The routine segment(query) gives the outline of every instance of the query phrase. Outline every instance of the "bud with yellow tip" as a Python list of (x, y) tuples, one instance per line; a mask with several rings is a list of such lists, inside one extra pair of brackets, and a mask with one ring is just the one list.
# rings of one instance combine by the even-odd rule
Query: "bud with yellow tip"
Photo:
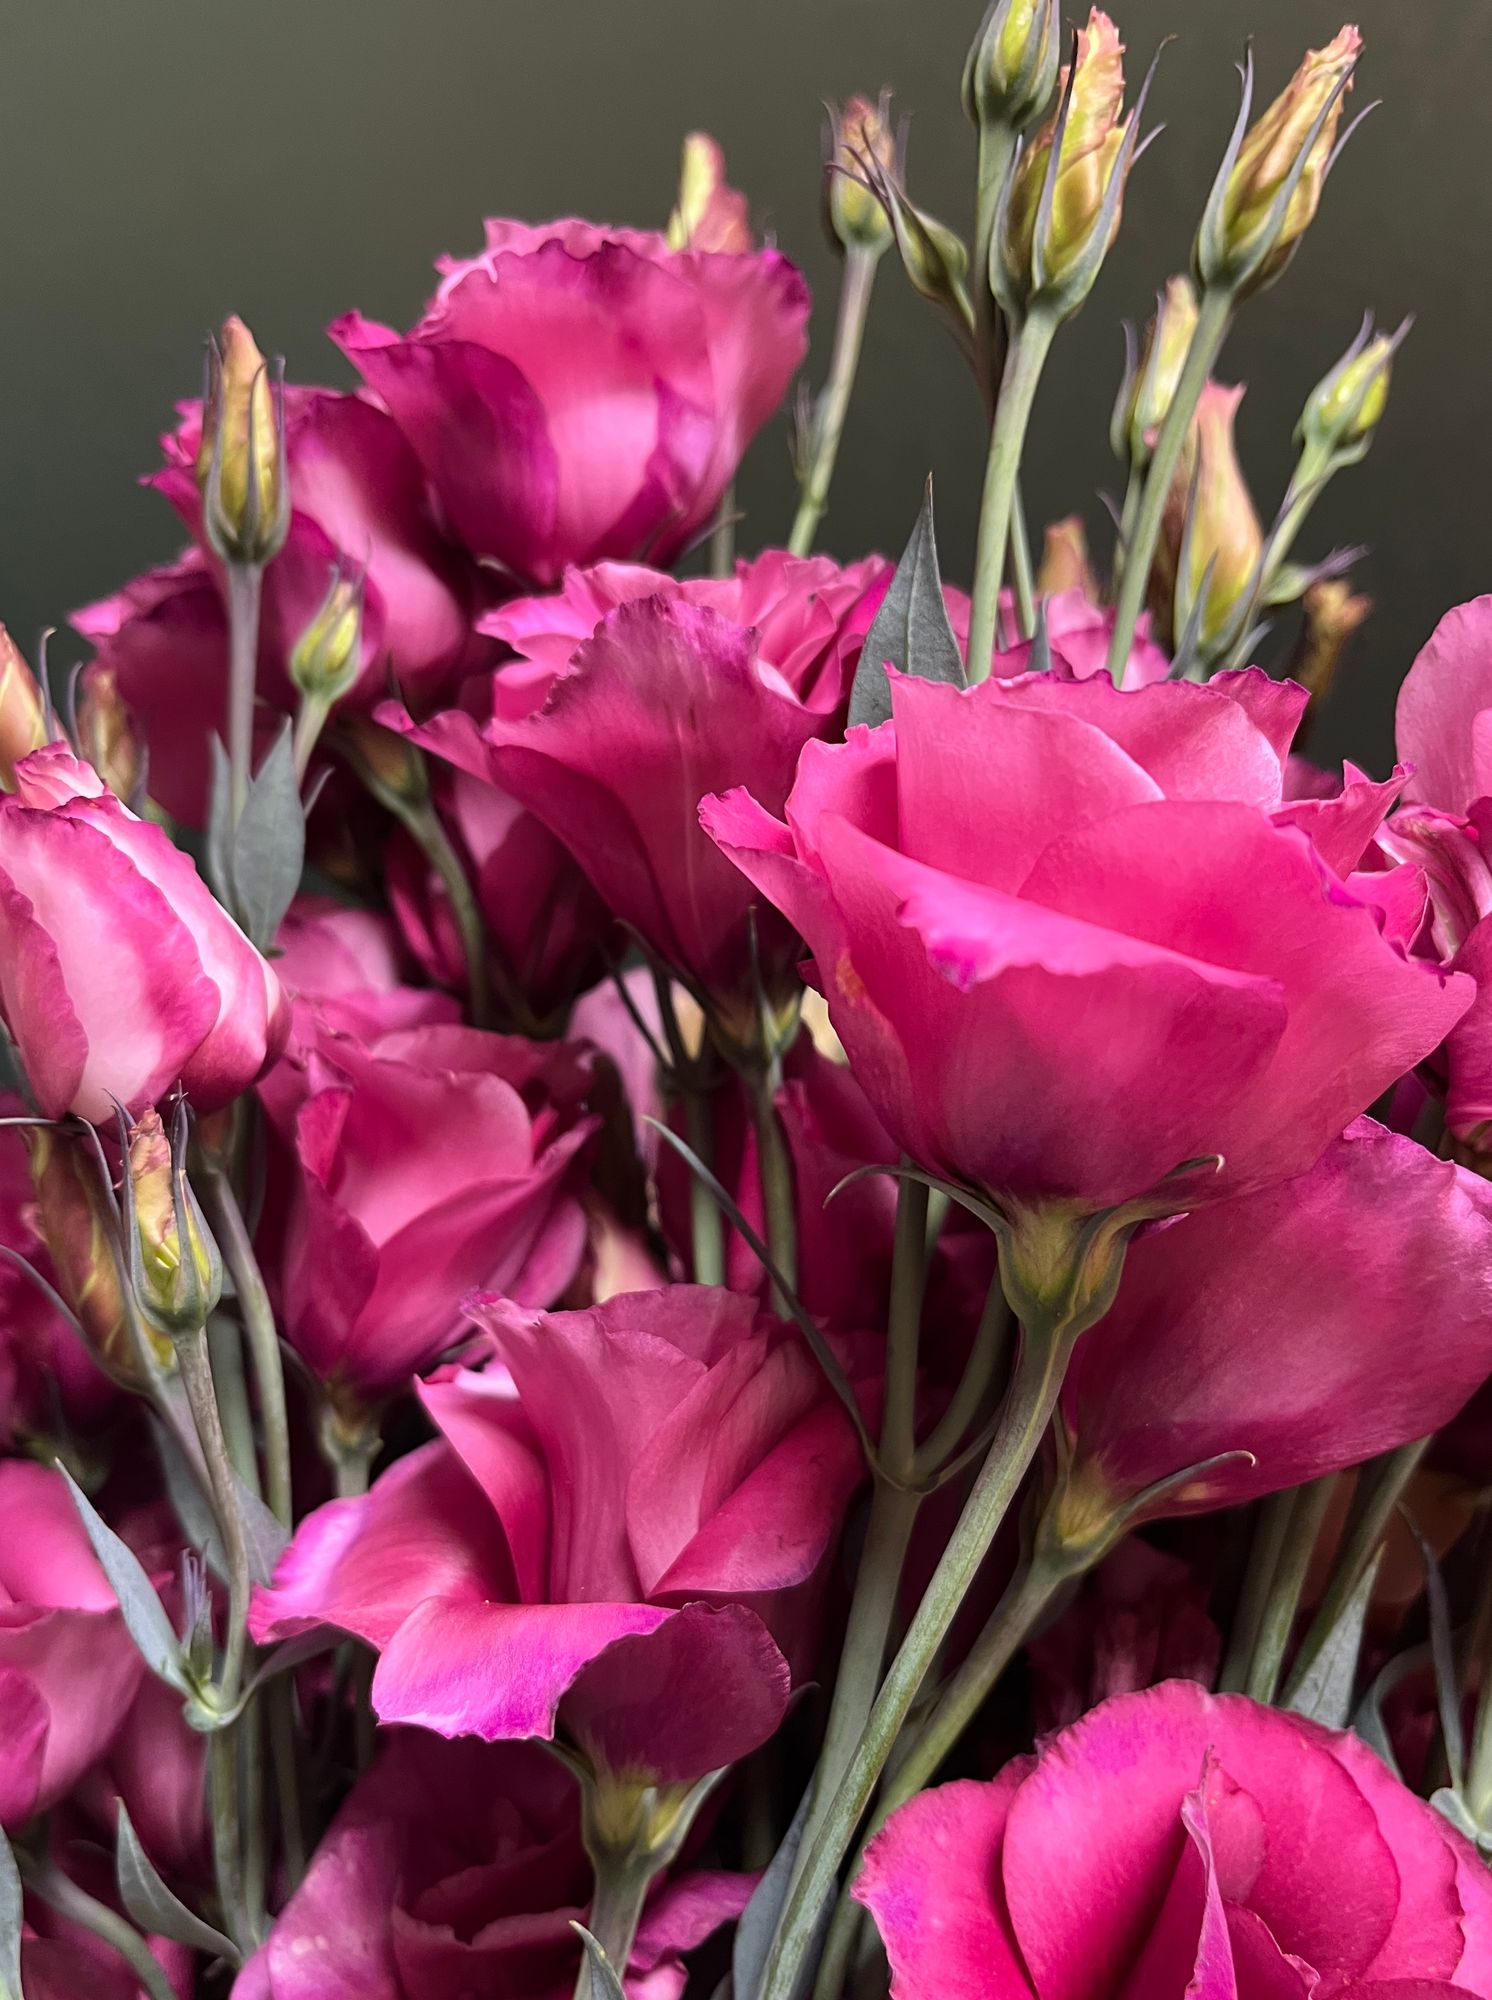
[(1308, 51), (1286, 89), (1246, 131), (1253, 81), (1251, 54), (1245, 66), (1243, 100), (1234, 134), (1213, 188), (1197, 238), (1195, 257), (1199, 280), (1241, 297), (1274, 281), (1283, 272), (1315, 214), (1336, 146), (1342, 108), (1363, 43), (1358, 28), (1347, 24), (1324, 49)]
[(309, 699), (329, 708), (353, 686), (361, 669), (361, 645), (364, 590), (362, 574), (347, 574), (338, 566), (333, 568), (326, 596), (292, 648), (289, 671), (296, 687)]
[(1374, 334), (1370, 315), (1350, 349), (1310, 394), (1297, 427), (1296, 439), (1301, 451), (1320, 463), (1323, 471), (1357, 462), (1366, 452), (1386, 406), (1394, 356), (1412, 324), (1407, 318), (1392, 335)]
[(227, 319), (218, 340), (209, 341), (202, 415), (202, 431), (195, 471), (203, 506), (203, 529), (210, 546), (224, 562), (260, 566), (273, 558), (284, 544), (290, 516), (280, 364), (267, 365), (248, 328), (236, 317)]
[(1091, 562), (1084, 526), (1080, 516), (1072, 515), (1046, 526), (1042, 556), (1036, 574), (1034, 587), (1037, 598), (1047, 598), (1078, 589), (1094, 604), (1100, 601), (1100, 586)]
[(829, 105), (825, 147), (825, 187), (826, 219), (831, 236), (847, 251), (854, 249), (879, 256), (892, 241), (892, 224), (872, 178), (896, 176), (898, 157), (897, 141), (890, 125), (890, 94), (884, 91), (875, 103), (862, 96), (853, 96), (840, 107)]
[(1191, 431), (1169, 491), (1154, 578), (1160, 615), (1173, 614), (1177, 638), (1190, 625), (1199, 655), (1204, 660), (1235, 637), (1239, 617), (1246, 617), (1257, 592), (1264, 543), (1260, 524), (1237, 454), (1234, 437), (1235, 416), (1245, 389), (1208, 380), (1200, 398)]
[[(36, 1204), (36, 1222), (47, 1249), (60, 1294), (80, 1324), (92, 1353), (115, 1378), (133, 1384), (138, 1374), (121, 1274), (117, 1217), (104, 1189), (98, 1164), (87, 1142), (57, 1125), (37, 1125), (26, 1132)], [(169, 1344), (157, 1351), (158, 1361), (170, 1361)]]
[(980, 128), (1000, 125), (1015, 133), (1026, 129), (1046, 108), (1056, 82), (1060, 52), (1060, 19), (1057, 0), (992, 0), (968, 53), (962, 80), (962, 97), (968, 117)]
[(1155, 437), (1173, 402), (1197, 326), (1198, 306), (1192, 282), (1184, 276), (1172, 277), (1159, 299), (1138, 357), (1134, 357), (1131, 333), (1131, 361), (1115, 407), (1111, 438), (1116, 455), (1141, 471), (1148, 464)]
[(185, 1107), (178, 1107), (174, 1136), (168, 1138), (158, 1112), (148, 1110), (130, 1132), (125, 1181), (125, 1205), (131, 1285), (141, 1315), (154, 1330), (173, 1338), (198, 1334), (219, 1301), (223, 1282), (222, 1260), (187, 1176), (185, 1161)]
[(120, 692), (117, 669), (95, 661), (82, 674), (76, 712), (76, 732), (79, 751), (115, 796), (131, 806), (138, 805), (145, 774), (145, 756), (134, 726), (134, 719)]
[(754, 248), (746, 196), (726, 183), (723, 151), (717, 141), (708, 133), (692, 132), (683, 141), (678, 197), (666, 227), (666, 240), (671, 250), (747, 254)]
[(1313, 583), (1302, 598), (1303, 625), (1287, 674), (1310, 691), (1313, 706), (1318, 705), (1330, 690), (1348, 643), (1373, 610), (1372, 599), (1355, 591), (1345, 579), (1333, 576)]
[(28, 664), (4, 626), (0, 623), (0, 787), (13, 790), (15, 766), (25, 756), (44, 745), (47, 739), (46, 713), (40, 687)]

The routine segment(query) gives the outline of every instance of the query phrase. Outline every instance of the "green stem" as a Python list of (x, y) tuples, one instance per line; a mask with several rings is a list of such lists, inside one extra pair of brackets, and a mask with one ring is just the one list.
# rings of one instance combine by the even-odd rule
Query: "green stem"
[(180, 1337), (175, 1343), (183, 1383), (205, 1463), (228, 1575), (229, 1595), (226, 1638), (217, 1691), (225, 1709), (232, 1707), (239, 1692), (247, 1644), (247, 1616), (251, 1585), (251, 1567), (227, 1445), (220, 1416), (205, 1330), (199, 1328), (196, 1333)]
[(950, 1402), (917, 1452), (916, 1469), (919, 1478), (933, 1475), (951, 1457), (984, 1407), (992, 1387), (1001, 1382), (1008, 1371), (1016, 1325), (996, 1273), (991, 1281), (966, 1368)]
[(1335, 1485), (1334, 1473), (1294, 1489), (1285, 1535), (1261, 1618), (1244, 1692), (1262, 1704), (1273, 1701), (1309, 1564)]
[(1047, 312), (1033, 311), (1020, 326), (1013, 328), (989, 445), (979, 519), (969, 636), (967, 678), (972, 684), (989, 678), (997, 637), (997, 619), (1019, 467), (1037, 387), (1059, 322)]
[(1236, 302), (1231, 292), (1213, 287), (1203, 291), (1194, 333), (1172, 401), (1156, 438), (1130, 536), (1121, 549), (1122, 566), (1107, 665), (1110, 680), (1120, 685), (1144, 602), (1170, 488), (1199, 398), (1229, 330)]
[(303, 693), (296, 718), (292, 739), (292, 750), (294, 769), (298, 784), (303, 785), (314, 749), (331, 712), (331, 703), (323, 696)]
[(1472, 1631), (1478, 1657), (1471, 1663), (1480, 1668), (1481, 1682), (1462, 1792), (1463, 1800), (1476, 1826), (1485, 1829), (1492, 1823), (1492, 1645), (1492, 1562), (1486, 1539), (1483, 1535), (1481, 1554), (1488, 1566), (1481, 1579)]
[(216, 1398), (231, 1464), (238, 1477), (250, 1491), (258, 1495), (259, 1481), (254, 1432), (243, 1359), (243, 1344), (237, 1324), (228, 1316), (214, 1314), (207, 1328), (208, 1348)]
[(783, 1914), (768, 1963), (760, 2000), (789, 2000), (795, 1992), (823, 1910), (860, 1821), (924, 1677), (945, 1638), (1039, 1446), (1054, 1410), (1078, 1327), (1066, 1319), (1026, 1328), (1002, 1423), (924, 1597), (889, 1670), (846, 1773)]
[(246, 1896), (238, 1784), (238, 1725), (229, 1725), (213, 1732), (208, 1743), (208, 1786), (215, 1874), (225, 1927), (236, 1945), (247, 1955), (256, 1945)]
[(735, 557), (736, 501), (736, 489), (733, 481), (727, 488), (721, 499), (715, 524), (709, 537), (709, 562), (711, 577), (728, 578), (733, 574)]
[[(484, 921), (465, 870), (433, 806), (427, 801), (420, 805), (401, 808), (400, 817), (435, 870), (445, 890), (462, 945), (468, 980), (468, 1008), (473, 1026), (484, 1028), (491, 1026), (488, 943)], [(527, 1009), (514, 1014), (515, 1023), (522, 1026)]]
[[(697, 1176), (690, 1174), (690, 1193), (692, 1244), (692, 1275), (695, 1283), (719, 1286), (725, 1282), (725, 1246), (723, 1217), (708, 1187)], [(688, 1142), (693, 1152), (706, 1166), (713, 1167), (714, 1148), (711, 1097), (707, 1090), (686, 1084), (682, 1093)]]
[(243, 1851), (242, 1875), (243, 1893), (251, 1931), (257, 1940), (268, 1928), (266, 1889), (268, 1862), (267, 1831), (265, 1819), (265, 1740), (263, 1707), (257, 1697), (249, 1701), (234, 1728), (239, 1743), (240, 1822)]
[(50, 1860), (21, 1859), (21, 1871), (27, 1887), (58, 1914), (81, 1927), (109, 1947), (133, 1973), (150, 2000), (176, 2000), (175, 1989), (143, 1937), (123, 1917), (79, 1887)]
[(1036, 615), (1032, 554), (1021, 496), (1020, 484), (1018, 478), (1012, 500), (1010, 536), (1011, 567), (1017, 617), (1018, 635), (1021, 640), (1029, 640), (1035, 635)]
[(281, 1526), (292, 1526), (291, 1451), (283, 1365), (273, 1311), (244, 1218), (227, 1176), (216, 1168), (202, 1177), (210, 1208), (213, 1230), (232, 1278), (249, 1348), (263, 1431), (267, 1500)]
[(1413, 1441), (1382, 1456), (1358, 1472), (1358, 1485), (1330, 1581), (1313, 1620), (1299, 1648), (1281, 1699), (1287, 1705), (1293, 1700), (1348, 1605), (1391, 1522), (1405, 1487), (1424, 1455), (1429, 1439)]
[(300, 1779), (301, 1751), (298, 1734), (293, 1676), (283, 1673), (270, 1682), (264, 1693), (279, 1816), (281, 1857), (287, 1880), (287, 1890), (292, 1894), (305, 1875), (308, 1860)]
[[(626, 1970), (648, 1891), (657, 1867), (654, 1862), (623, 1851), (601, 1850), (594, 1859), (595, 1889), (586, 1927), (602, 1947), (620, 1982), (625, 1980)], [(606, 2000), (599, 1981), (594, 1975), (589, 1956), (584, 1957), (575, 1986), (575, 2000)]]
[(854, 244), (846, 250), (834, 339), (828, 375), (813, 416), (808, 461), (799, 503), (787, 544), (790, 554), (803, 557), (811, 550), (827, 501), (859, 360), (879, 253)]
[(1243, 1585), (1235, 1611), (1227, 1650), (1219, 1679), (1219, 1691), (1237, 1693), (1244, 1690), (1288, 1529), (1294, 1496), (1292, 1490), (1270, 1495), (1258, 1507)]
[(1000, 198), (1014, 155), (1018, 135), (1008, 125), (981, 121), (979, 127), (975, 224), (970, 269), (977, 349), (982, 377), (981, 390), (992, 399), (995, 391), (1001, 340), (1001, 322), (991, 286), (991, 248)]
[(230, 816), (234, 825), (242, 815), (252, 774), (258, 642), (263, 565), (229, 561), (225, 566), (229, 635), (228, 747), (230, 771)]
[[(745, 1081), (751, 1103), (767, 1248), (790, 1287), (797, 1284), (797, 1231), (795, 1190), (792, 1162), (774, 1097), (770, 1072), (765, 1065), (756, 1066)], [(778, 1296), (774, 1286), (775, 1310), (785, 1314), (788, 1303)]]

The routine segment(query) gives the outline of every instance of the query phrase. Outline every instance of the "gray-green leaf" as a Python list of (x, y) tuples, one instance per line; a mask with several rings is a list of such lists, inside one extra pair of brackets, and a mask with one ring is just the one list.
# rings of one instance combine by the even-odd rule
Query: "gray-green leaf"
[(885, 663), (912, 676), (964, 686), (964, 662), (950, 622), (940, 579), (934, 529), (932, 483), (929, 477), (918, 518), (883, 601), (865, 639), (850, 696), (848, 723), (875, 726), (891, 718), (891, 703)]
[(143, 1932), (164, 1937), (223, 1960), (236, 1970), (242, 1959), (230, 1939), (195, 1915), (165, 1883), (143, 1849), (122, 1799), (117, 1804), (116, 1878), (123, 1907)]
[(595, 2000), (626, 2000), (624, 1988), (603, 1947), (586, 1927), (572, 1920), (571, 1927), (579, 1937), (585, 1951), (590, 1971), (590, 1991)]
[(0, 1829), (0, 2000), (22, 2000), (21, 1973), (21, 1945), (23, 1906), (23, 1892), (15, 1857), (4, 1831)]
[(234, 913), (253, 944), (267, 950), (299, 886), (303, 869), (305, 841), (304, 818), (294, 766), (291, 724), (287, 721), (251, 782), (244, 808), (232, 837), (231, 866)]
[(1381, 1560), (1381, 1549), (1366, 1570), (1315, 1656), (1288, 1708), (1330, 1728), (1346, 1728), (1353, 1706), (1353, 1695), (1367, 1610)]
[(152, 1672), (183, 1695), (193, 1693), (185, 1669), (180, 1645), (162, 1603), (137, 1557), (103, 1520), (66, 1468), (59, 1463), (93, 1550), (118, 1601), (126, 1628)]

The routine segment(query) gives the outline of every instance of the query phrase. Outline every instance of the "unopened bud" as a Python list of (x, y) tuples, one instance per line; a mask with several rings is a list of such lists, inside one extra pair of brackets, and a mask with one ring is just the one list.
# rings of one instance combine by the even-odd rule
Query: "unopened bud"
[(158, 1113), (151, 1109), (134, 1127), (129, 1137), (126, 1202), (131, 1283), (141, 1315), (157, 1331), (171, 1337), (195, 1334), (205, 1325), (221, 1294), (223, 1278), (220, 1254), (187, 1177), (185, 1162), (185, 1118), (180, 1118), (174, 1140), (168, 1138)]
[[(60, 1295), (79, 1321), (92, 1352), (115, 1377), (132, 1382), (137, 1372), (119, 1263), (117, 1218), (88, 1143), (62, 1128), (39, 1126), (27, 1130), (38, 1229), (45, 1241)], [(169, 1347), (156, 1358), (168, 1359)]]
[(967, 245), (956, 232), (936, 218), (917, 208), (897, 181), (886, 175), (876, 182), (891, 223), (903, 268), (914, 289), (923, 297), (946, 310), (958, 325), (971, 330), (975, 322), (967, 282), (970, 259)]
[(1017, 316), (1040, 300), (1064, 316), (1075, 310), (1089, 291), (1118, 226), (1125, 182), (1134, 154), (1135, 113), (1123, 117), (1123, 47), (1111, 18), (1095, 7), (1085, 28), (1078, 32), (1073, 63), (1062, 71), (1062, 98), (1056, 113), (1020, 153), (1007, 187), (995, 240), (991, 279), (999, 302)]
[(14, 789), (16, 764), (30, 752), (43, 746), (47, 739), (45, 712), (40, 687), (26, 660), (4, 626), (0, 624), (0, 789)]
[(1154, 439), (1171, 407), (1197, 325), (1198, 309), (1195, 291), (1188, 277), (1173, 277), (1157, 301), (1156, 312), (1147, 329), (1143, 348), (1125, 386), (1116, 415), (1114, 441), (1117, 452), (1142, 469), (1148, 463)]
[(1163, 560), (1157, 563), (1157, 578), (1164, 588), (1167, 570), (1173, 586), (1178, 630), (1202, 599), (1197, 635), (1205, 650), (1231, 628), (1241, 603), (1254, 593), (1263, 545), (1262, 531), (1236, 452), (1233, 423), (1244, 389), (1209, 381), (1202, 392), (1187, 443), (1168, 496), (1162, 530)]
[(113, 795), (130, 805), (138, 800), (144, 774), (144, 757), (131, 714), (120, 693), (117, 669), (93, 662), (82, 675), (76, 718), (79, 751)]
[(880, 255), (892, 241), (892, 223), (871, 182), (874, 175), (896, 176), (897, 146), (890, 124), (890, 95), (884, 91), (875, 104), (861, 96), (851, 97), (842, 107), (828, 106), (825, 171), (827, 220), (830, 233), (844, 249), (857, 248)]
[(393, 809), (425, 806), (430, 799), (430, 784), (424, 759), (417, 747), (401, 735), (361, 715), (349, 714), (342, 716), (333, 739), (372, 794)]
[(1372, 611), (1372, 599), (1355, 592), (1344, 578), (1326, 578), (1310, 586), (1302, 599), (1303, 626), (1296, 650), (1289, 667), (1289, 677), (1309, 689), (1314, 703), (1319, 703), (1329, 691), (1349, 641)]
[(970, 49), (963, 74), (962, 93), (966, 113), (977, 126), (1000, 125), (1019, 133), (1044, 112), (1056, 82), (1060, 52), (1060, 19), (1057, 0), (992, 0)]
[(670, 250), (746, 254), (754, 248), (746, 196), (726, 183), (723, 150), (710, 134), (696, 132), (688, 134), (683, 143), (678, 198), (667, 223), (666, 238)]
[(196, 476), (203, 503), (203, 528), (211, 548), (226, 562), (264, 564), (280, 551), (288, 531), (290, 507), (286, 466), (281, 368), (267, 364), (247, 327), (236, 316), (225, 321), (220, 340), (209, 342)]
[(1100, 588), (1091, 563), (1084, 526), (1080, 517), (1072, 515), (1046, 527), (1043, 552), (1035, 580), (1035, 593), (1040, 598), (1051, 597), (1074, 589), (1079, 590), (1095, 604), (1100, 600)]
[(1304, 449), (1339, 466), (1363, 457), (1386, 406), (1394, 354), (1409, 328), (1407, 320), (1393, 335), (1373, 334), (1369, 319), (1347, 353), (1314, 389), (1304, 409), (1297, 431), (1297, 442)]
[[(1229, 287), (1238, 297), (1269, 284), (1282, 273), (1315, 213), (1336, 142), (1344, 101), (1363, 42), (1356, 27), (1348, 25), (1323, 49), (1309, 51), (1284, 91), (1229, 150), (1208, 204), (1195, 249), (1198, 272), (1205, 284)], [(1246, 72), (1245, 110), (1252, 85), (1252, 61)]]
[(334, 569), (325, 598), (291, 651), (290, 676), (303, 695), (329, 706), (341, 698), (354, 684), (360, 672), (363, 601), (363, 579), (360, 574), (346, 575), (339, 567)]

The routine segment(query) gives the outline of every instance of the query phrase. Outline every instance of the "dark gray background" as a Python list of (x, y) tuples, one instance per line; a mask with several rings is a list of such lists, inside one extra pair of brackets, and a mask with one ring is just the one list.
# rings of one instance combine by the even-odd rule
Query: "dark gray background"
[[(194, 392), (203, 330), (236, 309), (302, 381), (349, 379), (321, 329), (350, 305), (402, 326), (419, 312), (436, 252), (477, 248), (483, 213), (661, 222), (671, 202), (680, 134), (693, 125), (715, 131), (760, 220), (806, 269), (819, 302), (812, 368), (818, 381), (832, 317), (835, 268), (817, 227), (819, 100), (890, 83), (912, 118), (911, 187), (926, 207), (963, 223), (972, 143), (956, 99), (959, 71), (981, 0), (242, 0), (0, 0), (3, 185), (0, 204), (0, 494), (0, 613), (22, 641), (177, 546), (165, 503), (133, 489), (177, 396)], [(1322, 501), (1303, 554), (1366, 541), (1361, 581), (1378, 602), (1315, 747), (1383, 763), (1390, 752), (1393, 688), (1443, 608), (1492, 585), (1486, 526), (1489, 404), (1487, 255), (1492, 229), (1485, 107), (1492, 70), (1492, 0), (1358, 0), (1367, 49), (1355, 100), (1385, 99), (1343, 158), (1302, 258), (1239, 325), (1220, 372), (1251, 383), (1239, 429), (1262, 512), (1271, 513), (1291, 462), (1290, 435), (1304, 393), (1354, 334), (1362, 311), (1418, 314), (1376, 449)], [(1235, 106), (1234, 60), (1252, 32), (1265, 98), (1340, 23), (1334, 0), (1127, 0), (1116, 10), (1135, 77), (1169, 33), (1152, 107), (1169, 128), (1136, 172), (1119, 241), (1092, 300), (1059, 341), (1036, 413), (1026, 486), (1033, 520), (1078, 507), (1101, 528), (1097, 490), (1115, 480), (1105, 438), (1125, 315), (1144, 317), (1155, 287), (1182, 262)], [(967, 580), (982, 447), (974, 396), (939, 328), (887, 260), (823, 545), (843, 555), (902, 543), (927, 469), (935, 472), (946, 570)], [(792, 502), (781, 426), (757, 445), (742, 485), (748, 543), (782, 538)]]

